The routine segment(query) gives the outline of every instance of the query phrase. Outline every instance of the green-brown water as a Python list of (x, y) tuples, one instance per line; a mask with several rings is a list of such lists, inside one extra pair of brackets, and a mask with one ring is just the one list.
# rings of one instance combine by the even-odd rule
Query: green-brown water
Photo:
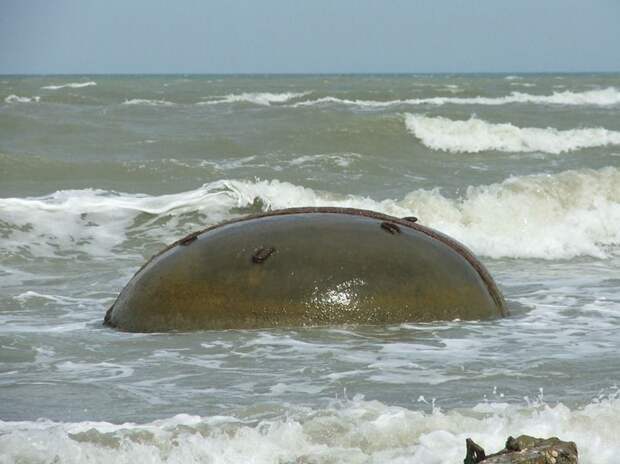
[[(617, 398), (620, 302), (620, 75), (406, 75), (394, 76), (0, 76), (0, 462), (85, 462), (165, 461), (170, 462), (408, 462), (461, 462), (466, 435), (499, 450), (508, 434), (558, 435), (578, 442), (583, 463), (615, 463), (620, 429), (620, 402)], [(107, 308), (136, 269), (153, 253), (190, 231), (243, 214), (277, 208), (322, 205), (366, 208), (400, 216), (413, 216), (469, 245), (494, 275), (514, 312), (511, 318), (484, 323), (458, 322), (371, 327), (341, 327), (139, 335), (115, 332), (100, 325)]]

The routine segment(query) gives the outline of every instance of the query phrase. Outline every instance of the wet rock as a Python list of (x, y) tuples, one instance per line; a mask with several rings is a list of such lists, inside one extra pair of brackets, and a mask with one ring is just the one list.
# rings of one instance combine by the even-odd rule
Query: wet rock
[(480, 463), (489, 464), (578, 464), (578, 452), (575, 442), (565, 442), (556, 437), (545, 439), (537, 438), (525, 435), (515, 438), (509, 436), (504, 449), (497, 453), (486, 456), (484, 449), (475, 443), (470, 439), (466, 439), (467, 454), (463, 464), (476, 464)]

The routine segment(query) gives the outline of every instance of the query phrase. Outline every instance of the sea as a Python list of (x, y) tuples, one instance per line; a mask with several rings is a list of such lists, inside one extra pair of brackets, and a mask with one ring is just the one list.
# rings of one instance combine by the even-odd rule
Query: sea
[[(444, 464), (461, 463), (468, 436), (489, 451), (500, 450), (509, 435), (557, 436), (577, 443), (582, 464), (617, 464), (620, 447), (620, 74), (422, 74), (416, 75), (104, 75), (0, 76), (0, 463), (65, 463)], [(190, 232), (243, 215), (300, 206), (336, 206), (368, 209), (401, 217), (410, 216), (462, 242), (478, 256), (500, 286), (512, 315), (492, 321), (409, 322), (385, 326), (337, 326), (142, 334), (121, 332), (102, 326), (103, 316), (127, 281), (150, 256)]]

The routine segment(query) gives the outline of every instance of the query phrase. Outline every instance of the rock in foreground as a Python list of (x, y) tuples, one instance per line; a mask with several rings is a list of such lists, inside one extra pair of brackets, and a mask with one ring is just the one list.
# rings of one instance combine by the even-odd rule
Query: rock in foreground
[(505, 449), (492, 455), (486, 456), (484, 450), (470, 439), (466, 440), (467, 454), (463, 464), (476, 464), (480, 463), (489, 464), (578, 464), (578, 452), (575, 442), (566, 442), (554, 437), (546, 439), (536, 438), (526, 435), (522, 435), (516, 438), (509, 437), (505, 445)]

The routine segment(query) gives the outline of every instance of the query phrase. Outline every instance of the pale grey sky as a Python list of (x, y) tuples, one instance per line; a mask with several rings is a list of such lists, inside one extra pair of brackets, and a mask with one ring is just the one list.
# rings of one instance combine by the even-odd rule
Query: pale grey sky
[(620, 0), (228, 0), (215, 1), (181, 0), (0, 0), (0, 73), (278, 73), (485, 72), (620, 71)]

